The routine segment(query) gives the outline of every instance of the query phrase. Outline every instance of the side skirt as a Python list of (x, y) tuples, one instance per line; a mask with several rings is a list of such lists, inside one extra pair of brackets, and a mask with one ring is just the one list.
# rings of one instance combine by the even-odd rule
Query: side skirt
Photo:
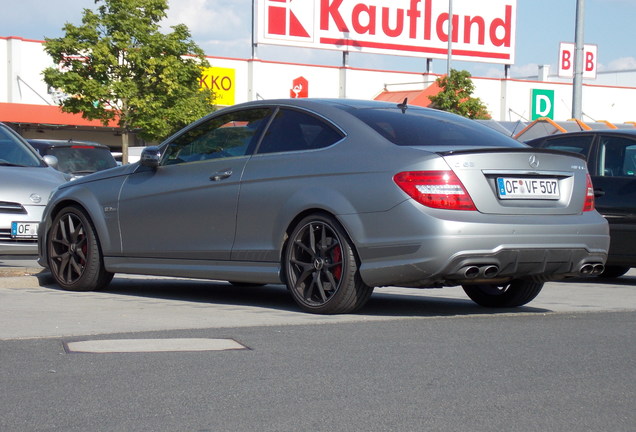
[(282, 283), (280, 277), (280, 263), (274, 263), (197, 260), (179, 260), (147, 258), (113, 257), (104, 257), (104, 264), (108, 272), (118, 273), (191, 278), (221, 280), (265, 284), (269, 283), (278, 284)]

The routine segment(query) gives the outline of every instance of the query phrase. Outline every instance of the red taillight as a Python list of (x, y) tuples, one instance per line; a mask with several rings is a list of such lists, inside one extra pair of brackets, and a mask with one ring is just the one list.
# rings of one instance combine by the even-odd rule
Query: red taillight
[(584, 204), (583, 209), (584, 212), (591, 211), (595, 209), (594, 194), (594, 190), (592, 182), (589, 174), (587, 174), (586, 183), (586, 195)]
[(71, 148), (80, 149), (91, 149), (95, 148), (94, 146), (86, 145), (72, 145)]
[(412, 198), (419, 203), (429, 207), (442, 209), (457, 210), (471, 210), (475, 212), (476, 208), (471, 198), (458, 178), (452, 171), (414, 171), (410, 172), (402, 172), (394, 176), (394, 180), (397, 185)]

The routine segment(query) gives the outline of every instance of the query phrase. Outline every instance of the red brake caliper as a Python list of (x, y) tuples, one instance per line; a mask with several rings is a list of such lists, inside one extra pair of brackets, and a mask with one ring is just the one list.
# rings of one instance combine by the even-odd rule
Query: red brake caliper
[[(341, 262), (342, 258), (342, 253), (340, 245), (337, 245), (333, 250), (333, 254), (332, 258), (334, 263), (339, 262)], [(342, 273), (342, 264), (339, 264), (333, 268), (333, 272), (332, 272), (335, 278), (339, 281), (341, 277)]]

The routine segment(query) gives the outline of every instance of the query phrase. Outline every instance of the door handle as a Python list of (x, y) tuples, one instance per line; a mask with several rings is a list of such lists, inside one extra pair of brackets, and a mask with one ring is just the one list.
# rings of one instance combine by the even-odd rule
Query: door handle
[(605, 195), (605, 194), (604, 190), (600, 189), (594, 189), (594, 196), (597, 197), (601, 197)]
[(234, 173), (231, 169), (225, 169), (227, 170), (222, 170), (215, 173), (210, 176), (210, 180), (213, 181), (219, 181), (225, 179), (229, 177)]

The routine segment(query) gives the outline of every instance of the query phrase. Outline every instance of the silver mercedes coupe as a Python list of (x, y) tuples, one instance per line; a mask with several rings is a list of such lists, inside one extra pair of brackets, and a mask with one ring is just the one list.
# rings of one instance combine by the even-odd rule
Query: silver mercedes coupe
[(608, 222), (594, 209), (594, 193), (584, 158), (570, 153), (531, 148), (477, 123), (449, 113), (402, 104), (349, 100), (289, 99), (250, 102), (223, 109), (197, 121), (155, 147), (146, 147), (138, 163), (100, 172), (60, 186), (48, 204), (39, 231), (39, 262), (50, 269), (60, 287), (70, 290), (95, 290), (107, 286), (115, 273), (123, 273), (213, 279), (239, 284), (285, 284), (301, 309), (319, 314), (350, 313), (364, 306), (375, 287), (390, 286), (425, 288), (460, 285), (473, 301), (487, 307), (514, 307), (526, 304), (538, 295), (545, 281), (602, 273), (609, 245)]

